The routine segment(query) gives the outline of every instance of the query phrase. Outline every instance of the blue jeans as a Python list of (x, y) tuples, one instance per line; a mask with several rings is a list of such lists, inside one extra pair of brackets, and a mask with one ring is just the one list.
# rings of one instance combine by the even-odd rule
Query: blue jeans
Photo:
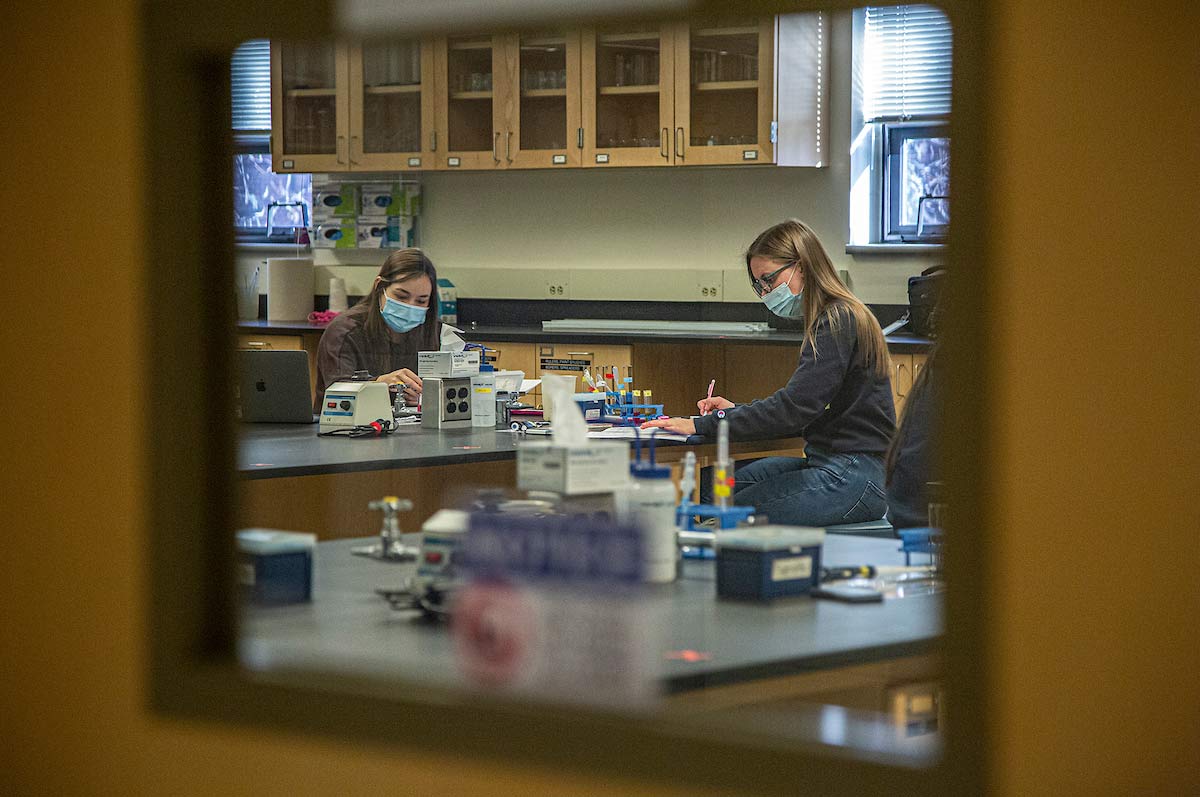
[(809, 446), (806, 450), (806, 459), (787, 457), (769, 457), (755, 461), (735, 471), (734, 503), (753, 507), (773, 524), (823, 526), (871, 521), (883, 518), (887, 509), (884, 466), (881, 458), (867, 454), (841, 454), (822, 451)]

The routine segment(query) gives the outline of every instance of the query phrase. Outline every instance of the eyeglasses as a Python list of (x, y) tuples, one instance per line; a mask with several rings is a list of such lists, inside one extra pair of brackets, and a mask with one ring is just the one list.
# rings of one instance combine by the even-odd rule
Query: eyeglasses
[(756, 294), (761, 297), (772, 289), (775, 279), (784, 271), (795, 266), (795, 263), (789, 263), (782, 266), (778, 269), (760, 278), (755, 277), (751, 278), (751, 285)]

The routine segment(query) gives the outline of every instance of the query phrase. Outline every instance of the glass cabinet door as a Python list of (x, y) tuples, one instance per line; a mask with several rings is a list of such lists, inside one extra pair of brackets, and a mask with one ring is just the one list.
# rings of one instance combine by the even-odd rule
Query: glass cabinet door
[(625, 166), (670, 165), (672, 161), (672, 143), (674, 79), (673, 63), (674, 37), (670, 26), (648, 26), (639, 28), (589, 30), (584, 33), (582, 64), (584, 135), (584, 166)]
[(581, 161), (579, 76), (580, 72), (580, 39), (578, 33), (568, 34), (561, 32), (522, 34), (512, 38), (510, 45), (515, 50), (506, 62), (515, 67), (515, 74), (506, 74), (506, 78), (517, 85), (517, 101), (509, 105), (515, 112), (515, 118), (506, 119), (505, 152), (511, 166), (521, 168), (550, 168), (558, 166), (579, 166)]
[(437, 142), (436, 160), (438, 168), (488, 169), (505, 167), (502, 108), (508, 100), (508, 85), (503, 76), (504, 37), (488, 35), (450, 37), (438, 41), (438, 112), (437, 138), (446, 140)]
[(348, 129), (344, 88), (347, 81), (345, 47), (331, 43), (281, 43), (272, 43), (272, 141), (273, 167), (275, 171), (342, 171), (349, 168), (347, 133)]
[(350, 84), (352, 88), (350, 108), (350, 162), (355, 169), (381, 170), (415, 168), (432, 165), (433, 100), (432, 77), (434, 71), (432, 49), (418, 39), (367, 43), (350, 50)]
[(676, 48), (679, 54), (675, 67), (676, 97), (675, 162), (680, 164), (767, 163), (772, 162), (771, 125), (773, 109), (773, 19), (727, 19), (715, 24), (688, 24), (680, 27)]

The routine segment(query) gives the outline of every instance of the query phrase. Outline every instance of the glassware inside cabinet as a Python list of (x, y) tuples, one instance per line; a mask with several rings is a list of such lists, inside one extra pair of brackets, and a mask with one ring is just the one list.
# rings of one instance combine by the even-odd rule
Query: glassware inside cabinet
[(493, 146), (493, 45), (491, 36), (471, 36), (467, 37), (451, 37), (447, 42), (448, 122), (449, 150), (462, 152), (491, 150)]
[(759, 41), (760, 32), (758, 21), (754, 19), (733, 19), (710, 25), (692, 25), (690, 32), (689, 138), (691, 146), (750, 145), (758, 143)]
[(555, 150), (565, 148), (568, 139), (567, 120), (567, 39), (561, 32), (522, 35), (519, 40), (520, 100), (520, 146), (522, 150)]
[(660, 147), (660, 87), (662, 43), (658, 28), (637, 31), (608, 31), (600, 33), (597, 38), (595, 71), (597, 96), (595, 146), (599, 148)]
[(282, 43), (280, 51), (282, 103), (282, 130), (284, 151), (295, 155), (335, 153), (337, 132), (336, 49), (334, 43)]
[(363, 151), (368, 153), (415, 152), (420, 150), (422, 125), (421, 110), (422, 77), (421, 70), (421, 42), (415, 39), (402, 41), (364, 45), (362, 50), (363, 68), (362, 104), (363, 112)]

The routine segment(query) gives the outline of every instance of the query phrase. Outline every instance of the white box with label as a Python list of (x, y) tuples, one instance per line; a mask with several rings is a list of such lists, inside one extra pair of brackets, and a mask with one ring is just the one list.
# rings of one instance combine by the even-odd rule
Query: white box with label
[(418, 377), (466, 377), (478, 375), (480, 366), (480, 352), (475, 349), (465, 351), (436, 351), (418, 352)]
[(549, 491), (565, 495), (581, 495), (622, 490), (628, 487), (630, 458), (628, 442), (620, 441), (592, 441), (584, 447), (571, 448), (539, 443), (527, 442), (519, 446), (517, 454), (517, 488), (523, 490)]

